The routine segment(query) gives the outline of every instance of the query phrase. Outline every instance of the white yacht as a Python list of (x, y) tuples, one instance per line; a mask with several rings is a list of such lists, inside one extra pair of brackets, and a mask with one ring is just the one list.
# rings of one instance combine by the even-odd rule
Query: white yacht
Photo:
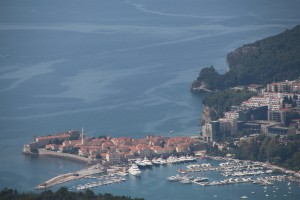
[(139, 159), (135, 161), (136, 164), (141, 167), (146, 167), (146, 164), (140, 159)]
[(153, 165), (151, 161), (150, 161), (146, 156), (142, 162), (147, 166), (152, 166)]
[(167, 164), (166, 160), (162, 158), (158, 158), (157, 161), (162, 165)]
[(177, 163), (178, 162), (178, 158), (173, 156), (171, 156), (166, 160), (168, 164), (169, 163)]
[(173, 176), (166, 178), (170, 181), (181, 181), (183, 178), (178, 174), (174, 176)]
[(178, 158), (178, 162), (183, 162), (187, 161), (185, 156), (181, 156)]
[(152, 161), (152, 163), (156, 165), (160, 165), (161, 164), (159, 160), (155, 158), (153, 158)]
[(141, 174), (141, 172), (137, 165), (138, 164), (132, 164), (132, 165), (128, 170), (129, 173), (134, 176), (140, 176)]
[(195, 157), (191, 156), (186, 156), (186, 161), (196, 161), (197, 159)]

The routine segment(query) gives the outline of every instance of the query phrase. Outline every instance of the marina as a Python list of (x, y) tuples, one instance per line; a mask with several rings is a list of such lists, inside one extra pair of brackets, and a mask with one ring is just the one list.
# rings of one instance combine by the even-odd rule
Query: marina
[[(226, 162), (221, 162), (218, 166), (214, 166), (210, 163), (192, 164), (186, 166), (187, 170), (181, 168), (177, 170), (179, 174), (168, 177), (167, 180), (174, 182), (181, 182), (186, 183), (182, 180), (188, 180), (192, 183), (203, 186), (222, 186), (232, 184), (247, 183), (258, 184), (263, 186), (272, 185), (276, 182), (279, 182), (293, 179), (293, 177), (278, 171), (276, 173), (273, 167), (264, 163), (249, 161), (245, 161), (233, 159), (227, 159)], [(214, 180), (210, 181), (207, 177), (193, 177), (193, 175), (197, 175), (204, 172), (214, 172), (212, 171), (219, 173), (225, 179)], [(224, 159), (214, 158), (217, 160), (222, 160)], [(269, 175), (275, 173), (277, 175)], [(298, 178), (294, 180), (300, 181)]]
[[(282, 196), (287, 197), (293, 195), (292, 191), (297, 190), (298, 192), (300, 185), (299, 186), (300, 180), (296, 177), (289, 174), (274, 170), (275, 169), (265, 163), (254, 162), (250, 161), (244, 161), (233, 159), (223, 159), (207, 157), (207, 158), (199, 160), (192, 164), (187, 161), (183, 162), (175, 156), (171, 156), (165, 159), (161, 158), (147, 159), (139, 159), (153, 164), (153, 167), (149, 168), (150, 167), (138, 166), (134, 161), (124, 172), (124, 167), (118, 166), (113, 166), (105, 170), (99, 166), (101, 165), (91, 167), (85, 170), (80, 170), (76, 177), (71, 180), (65, 177), (65, 183), (70, 191), (80, 191), (89, 189), (105, 191), (107, 188), (114, 187), (124, 182), (130, 181), (126, 184), (131, 184), (135, 182), (145, 181), (155, 178), (154, 174), (158, 173), (157, 170), (162, 170), (166, 173), (160, 174), (161, 178), (165, 177), (165, 184), (172, 184), (178, 183), (183, 186), (185, 185), (193, 190), (195, 185), (197, 189), (206, 188), (212, 188), (216, 187), (221, 188), (235, 185), (240, 187), (252, 185), (261, 188), (264, 193), (264, 197), (274, 197), (279, 191), (282, 183), (286, 183), (286, 193)], [(168, 164), (154, 164), (158, 159), (169, 160), (178, 160), (177, 162), (168, 162)], [(241, 195), (240, 198), (244, 199), (249, 198), (249, 195), (256, 195), (258, 191), (252, 191), (251, 194), (245, 195)], [(55, 185), (52, 179), (45, 183), (50, 184), (45, 188)], [(57, 185), (63, 183), (63, 180), (58, 181), (56, 180)], [(66, 175), (62, 175), (53, 179), (62, 179), (61, 177)], [(212, 197), (214, 198), (218, 198), (219, 194)], [(169, 175), (174, 172), (178, 173), (174, 175)], [(296, 183), (298, 187), (294, 187)], [(150, 177), (149, 173), (153, 174)], [(46, 189), (44, 188), (37, 188), (40, 189)], [(71, 173), (74, 177), (74, 173)], [(271, 196), (271, 191), (273, 195)]]
[[(276, 167), (269, 164), (249, 161), (243, 161), (229, 158), (213, 157), (207, 156), (192, 162), (188, 161), (183, 162), (179, 162), (179, 157), (171, 156), (178, 162), (161, 164), (153, 164), (159, 160), (167, 161), (169, 157), (162, 158), (147, 158), (153, 165), (150, 167), (137, 166), (134, 159), (127, 166), (111, 166), (104, 169), (102, 165), (97, 165), (68, 174), (74, 174), (81, 171), (80, 176), (74, 176), (70, 179), (62, 178), (65, 174), (53, 178), (51, 187), (50, 180), (46, 181), (49, 185), (45, 188), (38, 189), (45, 189), (50, 187), (55, 190), (62, 186), (66, 187), (71, 191), (83, 191), (87, 189), (91, 189), (96, 192), (105, 193), (114, 190), (115, 194), (126, 195), (135, 193), (135, 196), (141, 196), (143, 188), (154, 186), (166, 188), (169, 193), (171, 188), (177, 189), (175, 193), (180, 200), (180, 192), (184, 191), (199, 195), (203, 194), (210, 199), (221, 198), (223, 194), (231, 190), (235, 193), (236, 199), (241, 199), (242, 196), (246, 196), (251, 199), (255, 196), (256, 199), (266, 198), (285, 197), (285, 199), (295, 199), (295, 195), (300, 194), (300, 190), (299, 179), (295, 176), (291, 176), (290, 171), (284, 171), (276, 170)], [(140, 171), (139, 175), (132, 174), (129, 170), (131, 167), (136, 168)], [(264, 173), (241, 175), (247, 172), (263, 171)], [(233, 174), (225, 176), (225, 172), (231, 172)], [(233, 171), (238, 173), (234, 175)], [(136, 159), (143, 160), (146, 158)], [(53, 179), (56, 180), (55, 185)]]
[(68, 189), (72, 191), (73, 189), (78, 190), (85, 190), (91, 188), (108, 185), (110, 184), (119, 183), (127, 180), (123, 177), (118, 175), (110, 174), (111, 175), (95, 176), (88, 176), (84, 178), (95, 180), (93, 182), (87, 183), (83, 185), (74, 186), (71, 188)]

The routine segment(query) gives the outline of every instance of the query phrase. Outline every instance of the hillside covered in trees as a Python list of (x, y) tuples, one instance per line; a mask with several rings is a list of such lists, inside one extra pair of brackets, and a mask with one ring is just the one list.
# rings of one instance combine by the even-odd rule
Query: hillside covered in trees
[(3, 200), (55, 200), (144, 200), (141, 198), (132, 198), (124, 196), (114, 196), (110, 194), (100, 194), (96, 195), (93, 191), (88, 189), (83, 192), (74, 192), (68, 191), (68, 189), (64, 187), (63, 187), (58, 190), (55, 192), (50, 191), (52, 190), (47, 190), (40, 193), (35, 193), (31, 192), (21, 193), (15, 190), (4, 188), (0, 193), (0, 199)]
[(258, 84), (266, 84), (275, 81), (292, 80), (298, 78), (300, 75), (300, 25), (298, 25), (291, 30), (287, 30), (280, 34), (257, 41), (251, 44), (245, 45), (228, 54), (227, 56), (227, 60), (229, 71), (222, 75), (217, 72), (213, 66), (207, 67), (202, 69), (197, 79), (192, 83), (192, 91), (198, 91), (199, 89), (204, 87), (210, 90), (221, 90), (240, 85), (248, 85), (253, 83)]
[(210, 113), (209, 113), (212, 120), (216, 120), (222, 117), (223, 117), (223, 113), (229, 111), (231, 108), (231, 106), (239, 105), (244, 101), (256, 95), (256, 93), (245, 90), (236, 90), (238, 91), (228, 89), (221, 92), (216, 92), (208, 96), (203, 100), (203, 104), (209, 107), (210, 109)]
[(237, 159), (246, 160), (251, 160), (255, 161), (266, 162), (292, 170), (296, 171), (300, 171), (300, 151), (299, 147), (300, 143), (300, 135), (291, 135), (282, 137), (278, 136), (274, 137), (261, 134), (243, 141), (237, 146), (231, 141), (228, 149), (219, 150), (217, 145), (213, 146), (212, 145), (207, 148), (207, 154), (214, 156), (224, 156), (229, 153), (230, 154), (234, 154)]
[(267, 161), (273, 164), (281, 166), (292, 170), (299, 171), (300, 169), (300, 148), (299, 150), (300, 142), (300, 135), (292, 135), (282, 138), (263, 135), (261, 135), (247, 142), (243, 142), (239, 147), (234, 149), (233, 153), (235, 153), (237, 159), (241, 159), (252, 160), (256, 160), (264, 162)]

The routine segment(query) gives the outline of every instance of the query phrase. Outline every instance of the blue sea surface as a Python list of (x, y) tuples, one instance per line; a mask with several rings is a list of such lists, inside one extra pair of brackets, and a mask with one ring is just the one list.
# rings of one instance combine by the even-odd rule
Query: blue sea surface
[[(208, 0), (86, 0), (29, 0), (25, 1), (15, 0), (0, 0), (0, 147), (1, 151), (0, 166), (0, 188), (11, 187), (26, 191), (31, 190), (39, 183), (59, 174), (82, 169), (84, 165), (70, 161), (44, 157), (40, 158), (30, 158), (22, 155), (23, 144), (31, 142), (35, 136), (47, 135), (66, 130), (86, 128), (88, 136), (109, 135), (115, 137), (125, 136), (141, 138), (149, 134), (170, 136), (169, 130), (174, 130), (174, 136), (183, 135), (189, 136), (198, 134), (200, 117), (204, 95), (197, 95), (190, 93), (191, 84), (203, 67), (213, 65), (221, 73), (227, 72), (226, 54), (243, 45), (276, 34), (293, 27), (300, 22), (300, 0), (283, 1), (279, 0), (267, 1), (263, 0)], [(214, 188), (200, 189), (194, 186), (185, 186), (165, 183), (164, 175), (176, 170), (171, 167), (145, 171), (141, 180), (135, 180), (103, 188), (107, 192), (143, 197), (147, 199), (157, 199), (163, 191), (164, 199), (195, 199), (216, 193)], [(246, 185), (216, 189), (228, 194), (225, 199), (232, 199), (229, 194), (253, 189)]]

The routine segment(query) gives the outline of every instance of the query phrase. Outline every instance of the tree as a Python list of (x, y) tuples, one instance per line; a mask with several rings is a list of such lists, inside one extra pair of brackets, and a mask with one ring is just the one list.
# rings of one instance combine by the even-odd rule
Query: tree
[(225, 74), (221, 75), (211, 66), (202, 69), (196, 81), (194, 81), (193, 86), (205, 85), (208, 88), (212, 90), (221, 90), (240, 85), (246, 86), (252, 83), (259, 84), (267, 84), (274, 81), (293, 80), (298, 78), (300, 74), (300, 44), (300, 25), (297, 26), (280, 34), (257, 41), (251, 44), (245, 45), (227, 54), (227, 62), (230, 69)]
[(102, 159), (102, 157), (99, 153), (97, 154), (96, 155), (96, 159)]
[(37, 148), (31, 148), (30, 152), (31, 150), (31, 153), (36, 154), (40, 153), (39, 152)]

